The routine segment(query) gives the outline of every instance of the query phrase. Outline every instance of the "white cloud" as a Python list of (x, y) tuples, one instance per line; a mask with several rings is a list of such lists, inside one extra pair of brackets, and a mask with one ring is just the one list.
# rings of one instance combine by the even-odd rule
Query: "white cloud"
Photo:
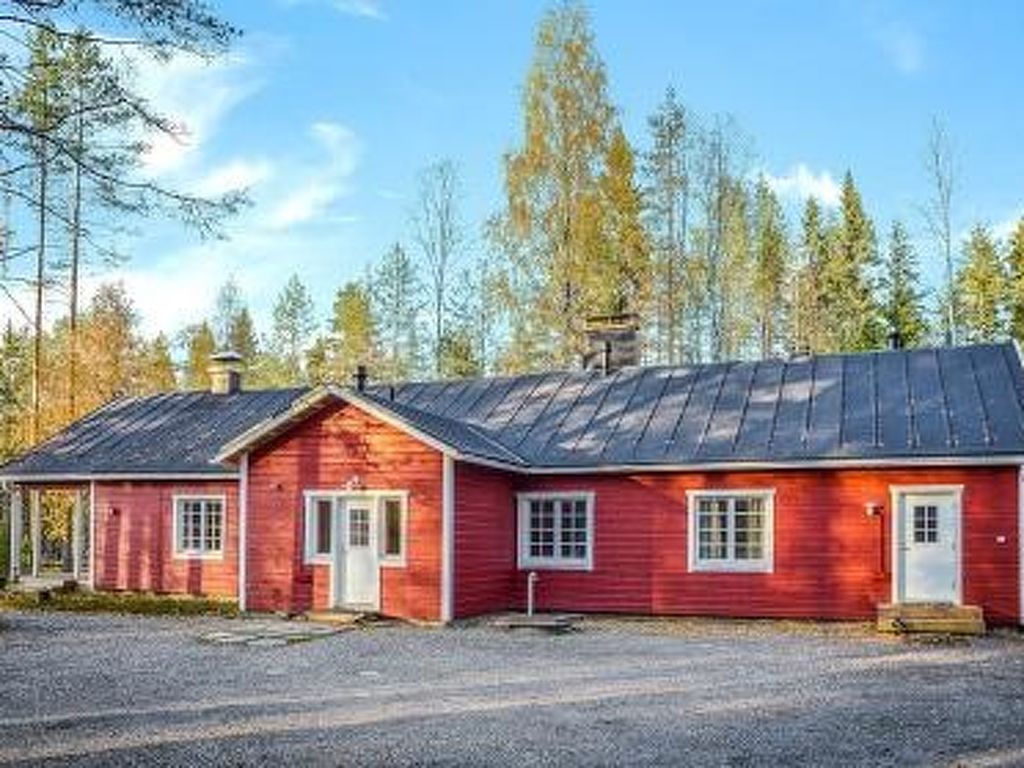
[(238, 54), (211, 60), (181, 52), (166, 62), (136, 55), (129, 58), (128, 63), (136, 73), (138, 90), (153, 106), (156, 111), (171, 120), (180, 130), (180, 135), (153, 134), (144, 161), (147, 173), (153, 176), (162, 176), (181, 170), (216, 132), (223, 118), (243, 100), (257, 90), (260, 84), (249, 75), (247, 58)]
[(922, 71), (925, 65), (925, 43), (923, 39), (918, 33), (902, 24), (893, 22), (877, 28), (874, 34), (875, 39), (890, 62), (897, 70), (906, 75), (911, 75)]
[(349, 192), (349, 180), (356, 168), (361, 154), (360, 144), (354, 133), (343, 125), (326, 121), (313, 123), (309, 133), (319, 146), (325, 158), (319, 158), (313, 170), (295, 175), (295, 184), (272, 208), (268, 221), (271, 228), (282, 229), (311, 221), (327, 214), (331, 205)]
[(273, 164), (264, 159), (251, 160), (237, 159), (216, 168), (197, 183), (195, 191), (199, 195), (214, 197), (236, 190), (251, 189), (271, 179), (274, 174)]
[(350, 15), (381, 20), (385, 19), (386, 17), (382, 10), (378, 0), (332, 0), (331, 5), (337, 10), (343, 13)]
[[(324, 0), (325, 4), (343, 14), (363, 18), (384, 21), (387, 17), (382, 8), (380, 0)], [(287, 7), (309, 4), (317, 0), (281, 0), (282, 4)]]
[(839, 206), (841, 194), (841, 187), (826, 169), (816, 174), (802, 162), (790, 168), (785, 174), (777, 176), (765, 171), (764, 178), (776, 194), (795, 202), (801, 202), (812, 197), (826, 207), (834, 208)]

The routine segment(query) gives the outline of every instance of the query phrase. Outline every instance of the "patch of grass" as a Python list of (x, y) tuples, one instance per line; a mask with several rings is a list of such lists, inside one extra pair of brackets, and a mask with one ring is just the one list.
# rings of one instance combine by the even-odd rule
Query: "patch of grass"
[(212, 615), (224, 617), (234, 617), (239, 615), (237, 603), (222, 599), (186, 596), (173, 596), (144, 593), (88, 592), (56, 589), (37, 592), (0, 592), (0, 610), (27, 610), (130, 614), (160, 616), (181, 616)]

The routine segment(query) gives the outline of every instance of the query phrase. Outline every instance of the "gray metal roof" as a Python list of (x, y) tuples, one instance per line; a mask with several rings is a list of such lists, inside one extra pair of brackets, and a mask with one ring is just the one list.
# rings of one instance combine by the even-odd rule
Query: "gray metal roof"
[[(1012, 460), (1024, 456), (1024, 369), (1013, 344), (893, 351), (673, 367), (626, 368), (609, 375), (594, 370), (375, 386), (362, 393), (327, 388), (322, 393), (374, 408), (466, 457), (522, 469), (556, 470), (731, 464), (798, 464), (811, 461), (865, 461), (949, 459)], [(108, 474), (211, 474), (225, 471), (214, 459), (227, 444), (267, 439), (264, 427), (287, 418), (282, 430), (304, 417), (305, 407), (323, 407), (322, 398), (301, 398), (310, 390), (293, 389), (233, 394), (176, 393), (121, 400), (99, 410), (0, 469), (0, 477)]]
[(247, 391), (225, 395), (206, 392), (178, 392), (118, 399), (86, 416), (24, 454), (0, 467), (0, 477), (77, 477), (93, 475), (137, 476), (142, 475), (212, 475), (228, 473), (231, 469), (211, 462), (221, 445), (233, 437), (284, 410), (306, 390), (302, 389)]
[(388, 403), (389, 390), (376, 388), (376, 400), (416, 425), (417, 413), (470, 427), (532, 468), (595, 468), (613, 465), (712, 465), (722, 463), (798, 463), (803, 461), (913, 459), (1024, 456), (1024, 372), (1015, 346), (1008, 343), (949, 348), (888, 351), (674, 367), (625, 368), (611, 375), (590, 371), (406, 384), (394, 388), (394, 403)]

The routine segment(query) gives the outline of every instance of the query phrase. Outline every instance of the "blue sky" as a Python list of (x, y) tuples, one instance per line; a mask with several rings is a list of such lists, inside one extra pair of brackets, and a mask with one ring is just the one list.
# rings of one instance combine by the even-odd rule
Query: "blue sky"
[[(327, 317), (333, 292), (344, 280), (357, 276), (395, 240), (409, 241), (409, 218), (419, 168), (446, 156), (458, 163), (463, 179), (463, 212), (471, 247), (480, 248), (479, 224), (501, 205), (501, 156), (520, 139), (520, 94), (544, 2), (456, 2), (452, 0), (225, 0), (214, 4), (246, 33), (228, 59), (208, 65), (181, 59), (166, 67), (144, 66), (139, 74), (151, 97), (190, 129), (188, 142), (154, 147), (149, 172), (171, 183), (212, 192), (238, 182), (250, 185), (254, 206), (230, 225), (231, 241), (207, 244), (162, 226), (126, 244), (132, 260), (115, 272), (95, 273), (91, 280), (123, 279), (138, 303), (146, 330), (172, 333), (210, 312), (217, 287), (233, 274), (264, 328), (274, 296), (293, 271), (313, 290), (322, 319)], [(880, 231), (898, 216), (922, 237), (922, 260), (929, 275), (939, 274), (923, 239), (917, 205), (928, 195), (922, 160), (931, 116), (944, 120), (955, 142), (959, 174), (955, 221), (960, 231), (979, 219), (1003, 232), (1024, 210), (1024, 114), (1019, 47), (1024, 27), (1024, 5), (1014, 2), (672, 2), (594, 1), (589, 4), (599, 50), (607, 66), (611, 95), (633, 144), (645, 146), (645, 118), (672, 83), (688, 107), (703, 115), (730, 112), (753, 141), (752, 169), (764, 170), (793, 207), (807, 193), (832, 201), (844, 170), (851, 168)]]

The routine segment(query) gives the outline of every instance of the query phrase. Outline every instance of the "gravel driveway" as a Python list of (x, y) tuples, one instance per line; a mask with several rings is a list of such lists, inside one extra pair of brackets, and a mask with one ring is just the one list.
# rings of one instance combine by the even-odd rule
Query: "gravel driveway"
[(211, 644), (200, 639), (215, 632), (236, 631), (245, 621), (10, 613), (0, 617), (0, 762), (177, 765), (247, 764), (338, 765), (737, 765), (958, 764), (991, 766), (1024, 764), (1024, 636), (1009, 633), (965, 642), (928, 644), (875, 637), (857, 629), (694, 622), (589, 621), (578, 634), (551, 636), (479, 626), (445, 630), (389, 626), (353, 630), (281, 647)]

